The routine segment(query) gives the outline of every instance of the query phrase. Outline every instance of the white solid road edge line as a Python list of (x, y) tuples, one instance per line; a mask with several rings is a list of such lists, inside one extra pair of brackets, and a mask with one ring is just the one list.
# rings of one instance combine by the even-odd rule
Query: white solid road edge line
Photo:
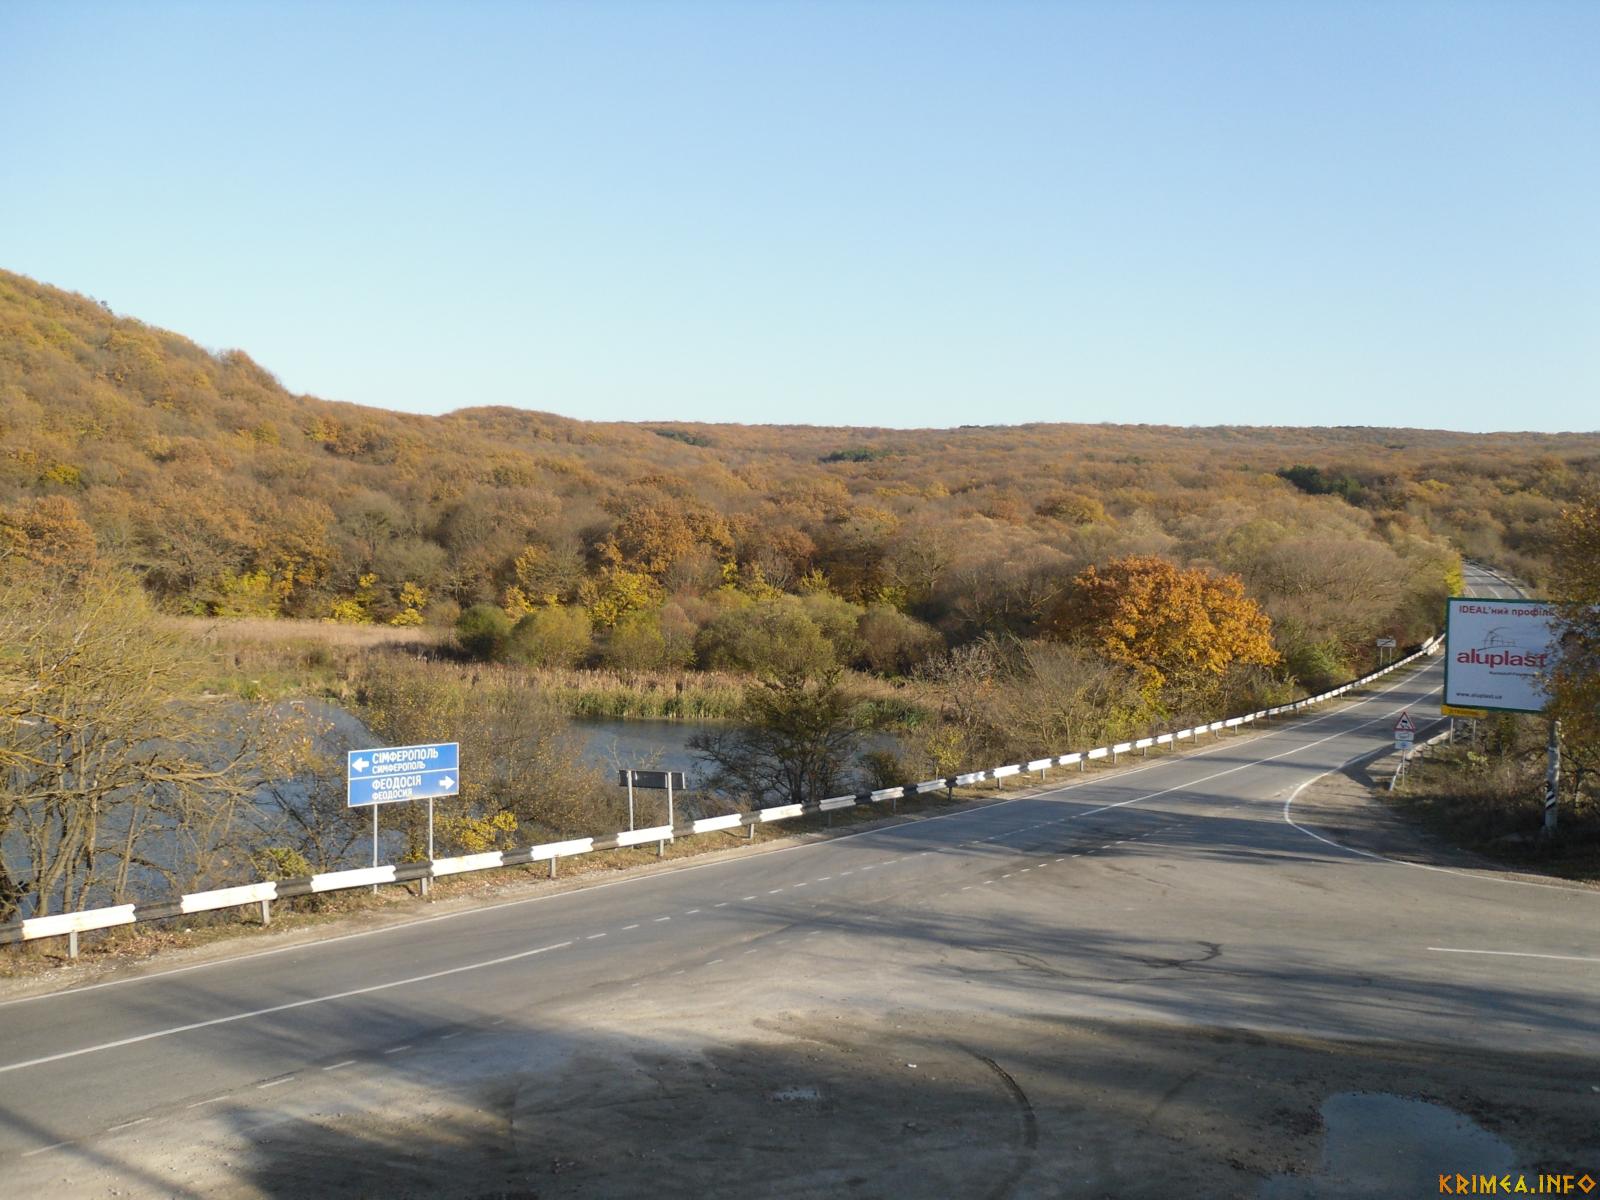
[(1427, 949), (1432, 952), (1452, 954), (1459, 954), (1504, 957), (1527, 958), (1545, 960), (1579, 962), (1600, 964), (1600, 957), (1594, 957), (1540, 953), (1477, 949), (1455, 948), (1429, 946)]
[(324, 1003), (415, 984), (517, 961), (572, 945), (571, 940), (474, 963), (392, 981), (195, 1022), (11, 1064), (0, 1065), (1, 1074), (103, 1051), (141, 1043), (177, 1034), (236, 1022)]

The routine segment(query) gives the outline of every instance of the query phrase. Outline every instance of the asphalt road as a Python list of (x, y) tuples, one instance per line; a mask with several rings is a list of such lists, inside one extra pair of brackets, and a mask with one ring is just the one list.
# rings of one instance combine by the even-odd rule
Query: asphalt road
[[(1397, 712), (1437, 717), (1438, 662), (1345, 707), (1110, 774), (1061, 773), (1033, 793), (906, 824), (0, 1006), (0, 1194), (19, 1196), (1069, 1195), (1431, 1195), (1429, 1172), (1501, 1167), (1600, 1171), (1599, 893), (1471, 868), (1424, 865), (1403, 841), (1348, 848), (1301, 802), (1313, 780), (1388, 746)], [(1477, 594), (1515, 594), (1509, 586), (1474, 572)]]

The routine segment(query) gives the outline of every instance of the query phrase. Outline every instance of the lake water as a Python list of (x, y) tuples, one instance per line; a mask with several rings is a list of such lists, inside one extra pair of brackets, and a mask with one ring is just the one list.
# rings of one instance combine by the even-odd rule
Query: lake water
[[(695, 786), (695, 775), (704, 770), (705, 760), (687, 746), (689, 741), (696, 733), (714, 731), (728, 726), (707, 723), (643, 720), (574, 721), (574, 727), (583, 740), (583, 758), (612, 773), (623, 768), (682, 771), (691, 787)], [(898, 751), (903, 749), (899, 739), (892, 734), (871, 734), (861, 738), (862, 751), (884, 749)]]
[(680, 771), (691, 777), (702, 768), (703, 760), (688, 747), (689, 739), (697, 733), (713, 731), (721, 726), (691, 722), (643, 720), (574, 721), (575, 729), (582, 739), (584, 759), (611, 772), (624, 768)]

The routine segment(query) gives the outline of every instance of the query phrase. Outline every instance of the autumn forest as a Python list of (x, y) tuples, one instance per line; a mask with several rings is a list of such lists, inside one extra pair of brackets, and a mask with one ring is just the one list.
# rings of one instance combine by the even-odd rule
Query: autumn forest
[[(1577, 503), (1600, 465), (1600, 435), (1466, 434), (1407, 429), (1299, 427), (1334, 415), (1283, 405), (1283, 428), (1045, 425), (912, 430), (804, 426), (803, 414), (751, 411), (749, 424), (601, 423), (441, 396), (442, 417), (408, 415), (292, 394), (241, 350), (211, 351), (80, 296), (0, 271), (0, 562), (13, 598), (83, 581), (44, 621), (99, 589), (135, 588), (114, 607), (130, 621), (272, 622), (280, 628), (414, 631), (440, 673), (493, 669), (506, 711), (573, 671), (694, 688), (700, 680), (797, 679), (876, 701), (916, 734), (905, 770), (943, 769), (983, 756), (1166, 722), (1313, 690), (1372, 665), (1378, 637), (1411, 644), (1434, 631), (1467, 555), (1537, 583), (1548, 579), (1559, 513)], [(411, 660), (383, 663), (379, 655), (352, 666), (346, 693), (376, 729), (401, 739), (424, 686)], [(462, 846), (583, 822), (583, 813), (517, 809), (511, 784), (464, 800)], [(835, 785), (843, 759), (800, 787)], [(730, 795), (763, 786), (724, 771)], [(1023, 678), (1033, 699), (1018, 704), (1005, 683)]]

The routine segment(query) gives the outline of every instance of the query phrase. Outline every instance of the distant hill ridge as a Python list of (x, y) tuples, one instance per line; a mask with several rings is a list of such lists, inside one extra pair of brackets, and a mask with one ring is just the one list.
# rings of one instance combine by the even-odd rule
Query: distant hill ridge
[(592, 422), (501, 406), (463, 408), (439, 417), (404, 414), (290, 393), (241, 350), (212, 354), (182, 336), (113, 314), (94, 300), (0, 270), (0, 518), (13, 544), (32, 544), (51, 523), (82, 521), (101, 555), (130, 564), (164, 606), (176, 611), (337, 617), (352, 620), (443, 620), (472, 602), (588, 604), (623, 571), (642, 578), (653, 610), (726, 591), (826, 589), (856, 604), (889, 604), (958, 640), (989, 629), (1028, 634), (1051, 580), (1115, 553), (1150, 553), (1235, 571), (1270, 601), (1274, 584), (1259, 567), (1262, 548), (1295, 542), (1368, 543), (1398, 557), (1453, 546), (1537, 577), (1542, 526), (1600, 468), (1600, 435), (1468, 434), (1408, 429), (1042, 424), (915, 430), (649, 422)]

